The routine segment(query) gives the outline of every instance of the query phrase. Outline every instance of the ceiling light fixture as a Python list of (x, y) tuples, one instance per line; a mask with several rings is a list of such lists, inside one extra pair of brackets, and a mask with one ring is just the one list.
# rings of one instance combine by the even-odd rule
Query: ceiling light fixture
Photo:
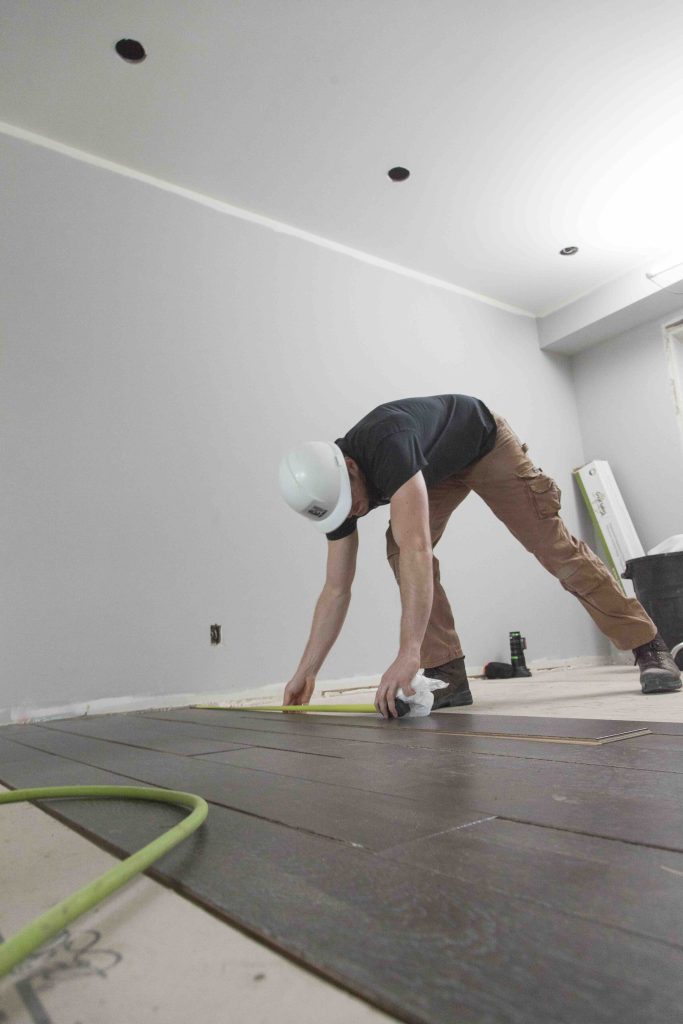
[(407, 179), (410, 175), (410, 171), (403, 167), (398, 166), (391, 169), (387, 172), (390, 179), (396, 182), (401, 182)]
[(115, 45), (115, 50), (122, 59), (130, 63), (139, 63), (145, 59), (147, 55), (145, 50), (141, 43), (135, 40), (129, 39), (120, 39)]
[(567, 246), (560, 250), (559, 255), (566, 256), (575, 255), (579, 250), (577, 246)]

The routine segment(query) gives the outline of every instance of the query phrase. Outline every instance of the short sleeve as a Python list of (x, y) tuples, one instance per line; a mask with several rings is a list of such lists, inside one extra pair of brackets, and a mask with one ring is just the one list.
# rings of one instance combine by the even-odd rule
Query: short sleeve
[(371, 477), (383, 499), (389, 500), (402, 485), (427, 466), (428, 462), (423, 453), (415, 429), (402, 429), (387, 436), (377, 446), (372, 456)]
[(357, 517), (351, 516), (344, 521), (336, 530), (330, 533), (326, 534), (327, 539), (331, 541), (343, 539), (357, 530)]

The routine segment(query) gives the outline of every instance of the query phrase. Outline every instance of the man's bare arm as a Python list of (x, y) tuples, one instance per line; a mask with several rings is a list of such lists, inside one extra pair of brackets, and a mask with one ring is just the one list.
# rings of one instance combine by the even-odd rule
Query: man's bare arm
[(315, 609), (309, 638), (295, 674), (285, 688), (284, 705), (309, 703), (314, 690), (316, 676), (339, 634), (346, 617), (351, 597), (351, 589), (355, 573), (359, 534), (355, 531), (347, 537), (334, 541), (328, 541), (326, 579)]
[(429, 521), (429, 506), (426, 485), (422, 473), (418, 472), (399, 489), (391, 499), (391, 520), (392, 532), (399, 548), (399, 572), (402, 609), (399, 652), (396, 659), (383, 676), (375, 698), (376, 707), (386, 717), (396, 714), (395, 696), (399, 687), (409, 694), (413, 692), (409, 685), (420, 666), (420, 650), (431, 612), (433, 596), (432, 548)]

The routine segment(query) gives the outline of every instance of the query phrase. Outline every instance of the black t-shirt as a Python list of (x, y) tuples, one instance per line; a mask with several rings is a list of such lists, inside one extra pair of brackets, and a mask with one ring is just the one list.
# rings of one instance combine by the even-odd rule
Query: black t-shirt
[[(368, 488), (371, 509), (388, 503), (395, 492), (421, 469), (428, 488), (460, 472), (490, 452), (495, 444), (496, 426), (492, 414), (481, 400), (465, 395), (450, 394), (428, 397), (403, 399), (381, 405), (364, 417), (343, 437), (335, 441), (343, 453), (356, 462), (364, 475)], [(351, 516), (336, 530), (327, 534), (328, 539), (335, 540), (348, 536), (356, 529), (356, 517)]]

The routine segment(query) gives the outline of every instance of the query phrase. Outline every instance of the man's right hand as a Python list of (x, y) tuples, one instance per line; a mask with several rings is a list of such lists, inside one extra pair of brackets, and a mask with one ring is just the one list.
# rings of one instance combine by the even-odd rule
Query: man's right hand
[(306, 677), (296, 676), (291, 679), (286, 686), (284, 693), (283, 706), (308, 704), (313, 694), (315, 687), (315, 676), (311, 675), (304, 676)]

